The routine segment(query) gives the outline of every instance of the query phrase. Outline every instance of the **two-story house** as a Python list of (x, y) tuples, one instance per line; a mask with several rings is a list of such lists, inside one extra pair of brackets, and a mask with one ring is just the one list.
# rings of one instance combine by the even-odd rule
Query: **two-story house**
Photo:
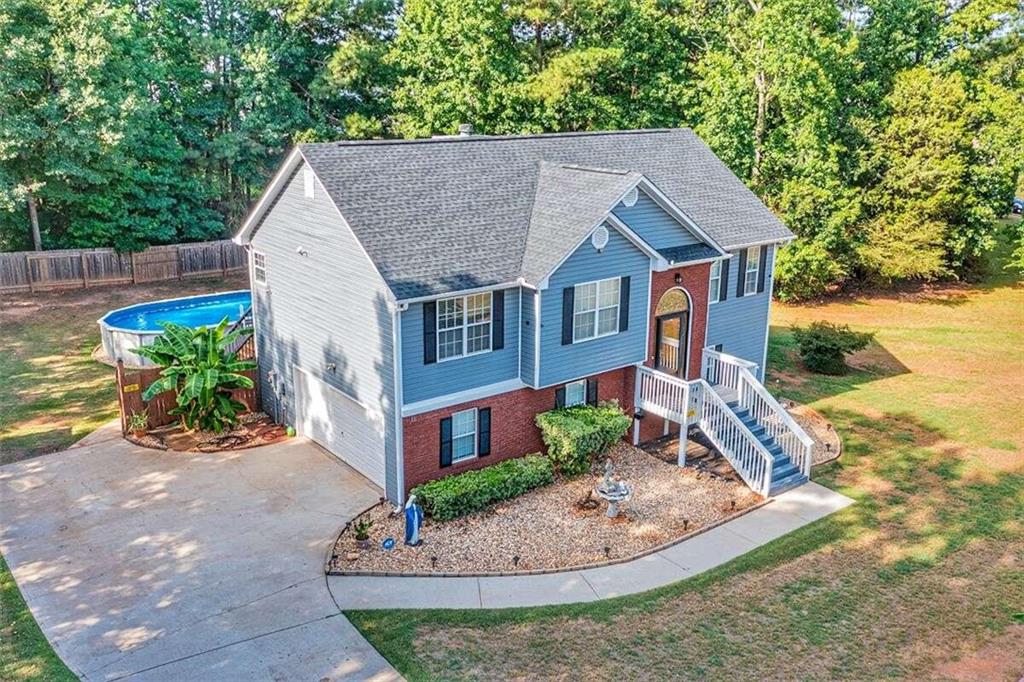
[(400, 503), (412, 485), (544, 449), (534, 415), (554, 407), (614, 399), (635, 418), (634, 442), (658, 438), (691, 423), (703, 427), (741, 470), (768, 468), (758, 485), (766, 494), (805, 479), (808, 469), (779, 430), (777, 408), (758, 381), (764, 368), (775, 249), (794, 236), (725, 166), (691, 130), (673, 129), (497, 137), (473, 135), (406, 141), (357, 141), (301, 145), (291, 152), (235, 239), (249, 248), (258, 361), (265, 408), (363, 473)]

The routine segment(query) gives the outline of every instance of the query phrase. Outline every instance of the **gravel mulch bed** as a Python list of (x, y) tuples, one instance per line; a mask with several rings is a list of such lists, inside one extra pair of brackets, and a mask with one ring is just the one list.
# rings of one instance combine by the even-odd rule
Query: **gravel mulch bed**
[[(358, 518), (372, 520), (370, 549), (359, 550), (350, 527), (341, 533), (328, 566), (328, 572), (475, 573), (555, 570), (621, 559), (641, 553), (722, 520), (763, 501), (745, 485), (666, 463), (625, 442), (614, 446), (608, 454), (615, 465), (615, 476), (633, 485), (633, 498), (620, 506), (626, 518), (606, 519), (606, 502), (594, 496), (599, 503), (595, 509), (581, 509), (576, 505), (602, 480), (599, 471), (568, 481), (560, 481), (464, 518), (446, 522), (435, 522), (428, 518), (421, 530), (422, 546), (405, 547), (403, 515), (391, 516), (391, 505), (375, 506)], [(392, 550), (382, 549), (382, 541), (390, 536), (396, 543)]]
[(839, 457), (842, 450), (842, 441), (832, 424), (825, 417), (815, 410), (805, 405), (796, 404), (791, 401), (783, 401), (783, 405), (794, 419), (807, 433), (814, 441), (815, 445), (812, 465), (816, 465), (831, 461)]

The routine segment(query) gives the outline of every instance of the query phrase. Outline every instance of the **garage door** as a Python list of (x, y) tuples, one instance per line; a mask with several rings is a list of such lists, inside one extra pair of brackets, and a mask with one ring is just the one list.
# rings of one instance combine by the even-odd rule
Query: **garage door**
[(361, 404), (337, 389), (297, 368), (294, 374), (298, 432), (318, 443), (381, 487), (385, 486), (385, 453), (382, 416), (373, 416)]

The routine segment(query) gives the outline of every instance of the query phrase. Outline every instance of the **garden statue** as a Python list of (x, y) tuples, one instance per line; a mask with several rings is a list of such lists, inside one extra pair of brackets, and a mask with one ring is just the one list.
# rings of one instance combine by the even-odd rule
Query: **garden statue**
[(620, 502), (628, 500), (631, 496), (632, 492), (632, 487), (628, 484), (622, 481), (616, 481), (613, 476), (614, 469), (611, 460), (606, 460), (604, 476), (602, 482), (596, 487), (595, 492), (601, 497), (610, 503), (606, 515), (610, 518), (615, 518), (619, 515), (619, 510), (618, 506)]
[(417, 496), (411, 495), (406, 504), (404, 509), (405, 517), (405, 544), (409, 546), (418, 546), (421, 541), (419, 535), (419, 531), (423, 521), (423, 512), (422, 507), (415, 502)]

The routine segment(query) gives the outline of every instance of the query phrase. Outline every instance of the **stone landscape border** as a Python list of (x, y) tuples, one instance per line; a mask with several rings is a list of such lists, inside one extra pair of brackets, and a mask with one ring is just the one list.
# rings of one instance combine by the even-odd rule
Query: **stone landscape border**
[[(329, 547), (325, 559), (325, 574), (329, 576), (408, 578), (464, 578), (487, 577), (507, 577), (557, 574), (604, 567), (631, 562), (661, 551), (702, 534), (760, 508), (772, 503), (773, 499), (769, 498), (668, 541), (631, 555), (602, 561), (556, 568), (523, 570), (519, 571), (442, 572), (426, 572), (422, 571), (408, 572), (359, 570), (345, 571), (331, 570), (330, 567), (337, 541)], [(352, 520), (357, 519), (378, 505), (371, 505)], [(338, 535), (338, 540), (352, 525), (348, 524)]]

